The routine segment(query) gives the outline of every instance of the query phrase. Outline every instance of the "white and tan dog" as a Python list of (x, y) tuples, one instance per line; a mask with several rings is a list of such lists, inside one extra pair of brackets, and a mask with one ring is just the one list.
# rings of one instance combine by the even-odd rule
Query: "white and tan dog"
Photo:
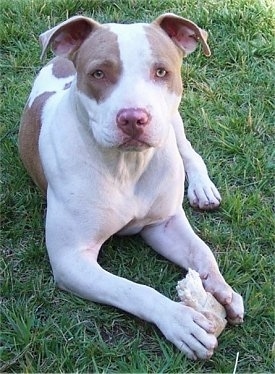
[(229, 321), (234, 324), (241, 323), (244, 314), (242, 298), (227, 285), (209, 248), (193, 231), (182, 208), (185, 171), (189, 182), (188, 195), (191, 205), (208, 210), (219, 205), (220, 195), (208, 176), (205, 164), (186, 139), (178, 109), (182, 92), (181, 70), (182, 58), (193, 52), (200, 40), (204, 54), (210, 55), (206, 32), (190, 21), (172, 14), (163, 14), (151, 24), (100, 24), (89, 18), (78, 16), (71, 18), (41, 35), (43, 55), (50, 45), (56, 57), (43, 68), (36, 79), (22, 118), (20, 133), (20, 153), (25, 166), (35, 182), (47, 195), (46, 244), (55, 279), (59, 287), (91, 300), (115, 306), (157, 325), (164, 335), (190, 358), (210, 358), (217, 344), (210, 321), (194, 310), (170, 299), (151, 288), (114, 275), (102, 269), (97, 260), (101, 246), (113, 234), (127, 235), (139, 233), (149, 245), (162, 255), (184, 268), (192, 268), (199, 272), (205, 286), (226, 308)]

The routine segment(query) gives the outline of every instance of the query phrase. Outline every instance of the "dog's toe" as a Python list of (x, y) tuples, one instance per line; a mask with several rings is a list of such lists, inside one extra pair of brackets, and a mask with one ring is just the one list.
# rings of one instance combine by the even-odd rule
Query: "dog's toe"
[(232, 298), (232, 302), (226, 306), (227, 316), (228, 322), (232, 325), (238, 325), (242, 323), (244, 319), (244, 306), (242, 296), (237, 293), (233, 291)]
[(198, 208), (202, 210), (211, 210), (215, 209), (219, 207), (221, 201), (221, 197), (217, 189), (212, 182), (209, 180), (204, 183), (201, 180), (201, 183), (190, 184), (188, 188), (188, 198), (191, 206)]

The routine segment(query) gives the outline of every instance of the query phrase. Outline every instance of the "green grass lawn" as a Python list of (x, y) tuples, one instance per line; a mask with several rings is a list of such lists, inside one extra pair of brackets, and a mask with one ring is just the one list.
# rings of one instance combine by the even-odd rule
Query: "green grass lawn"
[[(274, 372), (272, 365), (272, 345), (274, 338), (274, 257), (274, 218), (272, 210), (274, 203), (274, 116), (274, 67), (272, 59), (275, 52), (273, 35), (275, 18), (270, 0), (166, 0), (119, 0), (113, 1), (97, 0), (23, 1), (0, 0), (1, 25), (0, 30), (2, 51), (1, 132), (2, 201), (1, 216), (2, 283), (1, 326), (1, 372), (140, 372), (192, 373), (210, 372), (232, 373), (236, 362), (236, 373), (261, 373)], [(244, 297), (246, 312), (245, 323), (240, 327), (228, 327), (219, 338), (219, 347), (211, 360), (194, 362), (188, 360), (167, 341), (153, 325), (137, 319), (119, 310), (83, 300), (55, 288), (44, 241), (45, 202), (27, 175), (18, 157), (17, 138), (20, 116), (35, 75), (41, 66), (37, 35), (68, 17), (79, 13), (91, 16), (101, 22), (150, 21), (163, 12), (173, 12), (191, 19), (209, 31), (209, 42), (213, 55), (208, 60), (197, 51), (183, 63), (182, 71), (185, 90), (185, 97), (181, 108), (188, 136), (208, 165), (210, 174), (219, 188), (223, 198), (222, 207), (215, 213), (202, 213), (193, 210), (184, 202), (187, 214), (195, 230), (213, 249), (226, 280)], [(175, 285), (183, 274), (180, 269), (157, 255), (138, 238), (112, 238), (105, 244), (99, 262), (110, 271), (138, 282), (152, 286), (169, 297), (176, 299)]]

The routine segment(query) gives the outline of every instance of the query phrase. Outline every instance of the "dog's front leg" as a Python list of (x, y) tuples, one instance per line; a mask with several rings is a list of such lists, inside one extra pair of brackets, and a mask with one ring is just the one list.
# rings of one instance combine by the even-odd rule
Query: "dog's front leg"
[(183, 161), (188, 180), (188, 190), (187, 194), (191, 206), (209, 210), (216, 208), (220, 205), (221, 199), (219, 192), (209, 177), (205, 163), (201, 157), (192, 147), (191, 143), (187, 139), (184, 130), (183, 120), (178, 112), (173, 119), (172, 123), (176, 135), (177, 145)]
[(178, 213), (163, 223), (155, 226), (149, 226), (143, 229), (141, 235), (149, 245), (162, 255), (186, 269), (191, 268), (197, 271), (200, 275), (206, 290), (212, 293), (217, 299), (221, 303), (225, 306), (229, 322), (233, 324), (237, 324), (243, 321), (244, 310), (242, 297), (234, 291), (225, 281), (219, 270), (218, 266), (213, 254), (207, 245), (195, 234), (190, 225), (183, 210), (180, 208)]
[(217, 342), (213, 332), (213, 325), (201, 314), (190, 308), (171, 300), (150, 287), (133, 282), (105, 271), (97, 262), (98, 253), (103, 240), (98, 240), (102, 233), (93, 230), (95, 226), (74, 211), (70, 214), (66, 208), (66, 217), (63, 209), (56, 201), (53, 212), (51, 203), (48, 208), (46, 229), (47, 245), (49, 256), (55, 279), (59, 287), (86, 299), (118, 307), (134, 315), (157, 325), (164, 335), (183, 352), (190, 358), (194, 359), (198, 358), (205, 359), (212, 355)]
[(169, 299), (152, 288), (144, 285), (138, 284), (105, 271), (96, 261), (93, 255), (89, 250), (80, 252), (68, 250), (68, 253), (57, 260), (53, 259), (53, 268), (56, 280), (60, 288), (74, 293), (77, 295), (90, 300), (117, 307), (134, 315), (157, 325), (164, 335), (169, 340), (174, 344), (191, 359), (195, 359), (199, 358), (204, 359), (211, 357), (217, 344), (215, 336), (212, 334), (213, 330), (213, 326), (204, 316), (190, 308)]

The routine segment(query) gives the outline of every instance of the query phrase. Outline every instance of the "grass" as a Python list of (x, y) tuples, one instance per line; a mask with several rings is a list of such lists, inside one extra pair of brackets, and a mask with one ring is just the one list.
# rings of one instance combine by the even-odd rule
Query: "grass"
[[(274, 337), (274, 218), (272, 208), (274, 201), (274, 126), (273, 121), (274, 67), (272, 59), (275, 51), (272, 33), (274, 29), (274, 14), (270, 0), (209, 0), (205, 2), (186, 0), (124, 0), (108, 1), (102, 0), (16, 1), (2, 0), (0, 4), (1, 24), (0, 33), (2, 49), (1, 60), (2, 77), (1, 114), (1, 166), (2, 170), (1, 191), (2, 198), (1, 221), (2, 276), (1, 333), (1, 372), (131, 372), (232, 373), (238, 352), (237, 373), (273, 373), (271, 350)], [(55, 288), (44, 242), (44, 226), (45, 202), (26, 174), (18, 157), (17, 138), (20, 116), (34, 77), (40, 66), (37, 35), (69, 16), (79, 13), (89, 15), (100, 21), (149, 21), (158, 15), (168, 11), (188, 17), (210, 31), (210, 44), (214, 55), (207, 60), (197, 51), (185, 61), (182, 69), (185, 91), (185, 97), (181, 108), (190, 140), (206, 161), (211, 175), (222, 193), (223, 203), (219, 211), (212, 213), (200, 213), (191, 209), (185, 200), (184, 205), (188, 216), (195, 230), (213, 248), (226, 279), (244, 296), (246, 311), (245, 323), (240, 327), (226, 329), (219, 339), (219, 347), (210, 361), (190, 362), (160, 334), (156, 328), (119, 310), (85, 301)], [(182, 275), (181, 270), (155, 254), (138, 238), (123, 239), (111, 238), (104, 246), (100, 261), (104, 267), (113, 272), (153, 287), (175, 299), (175, 285)]]

